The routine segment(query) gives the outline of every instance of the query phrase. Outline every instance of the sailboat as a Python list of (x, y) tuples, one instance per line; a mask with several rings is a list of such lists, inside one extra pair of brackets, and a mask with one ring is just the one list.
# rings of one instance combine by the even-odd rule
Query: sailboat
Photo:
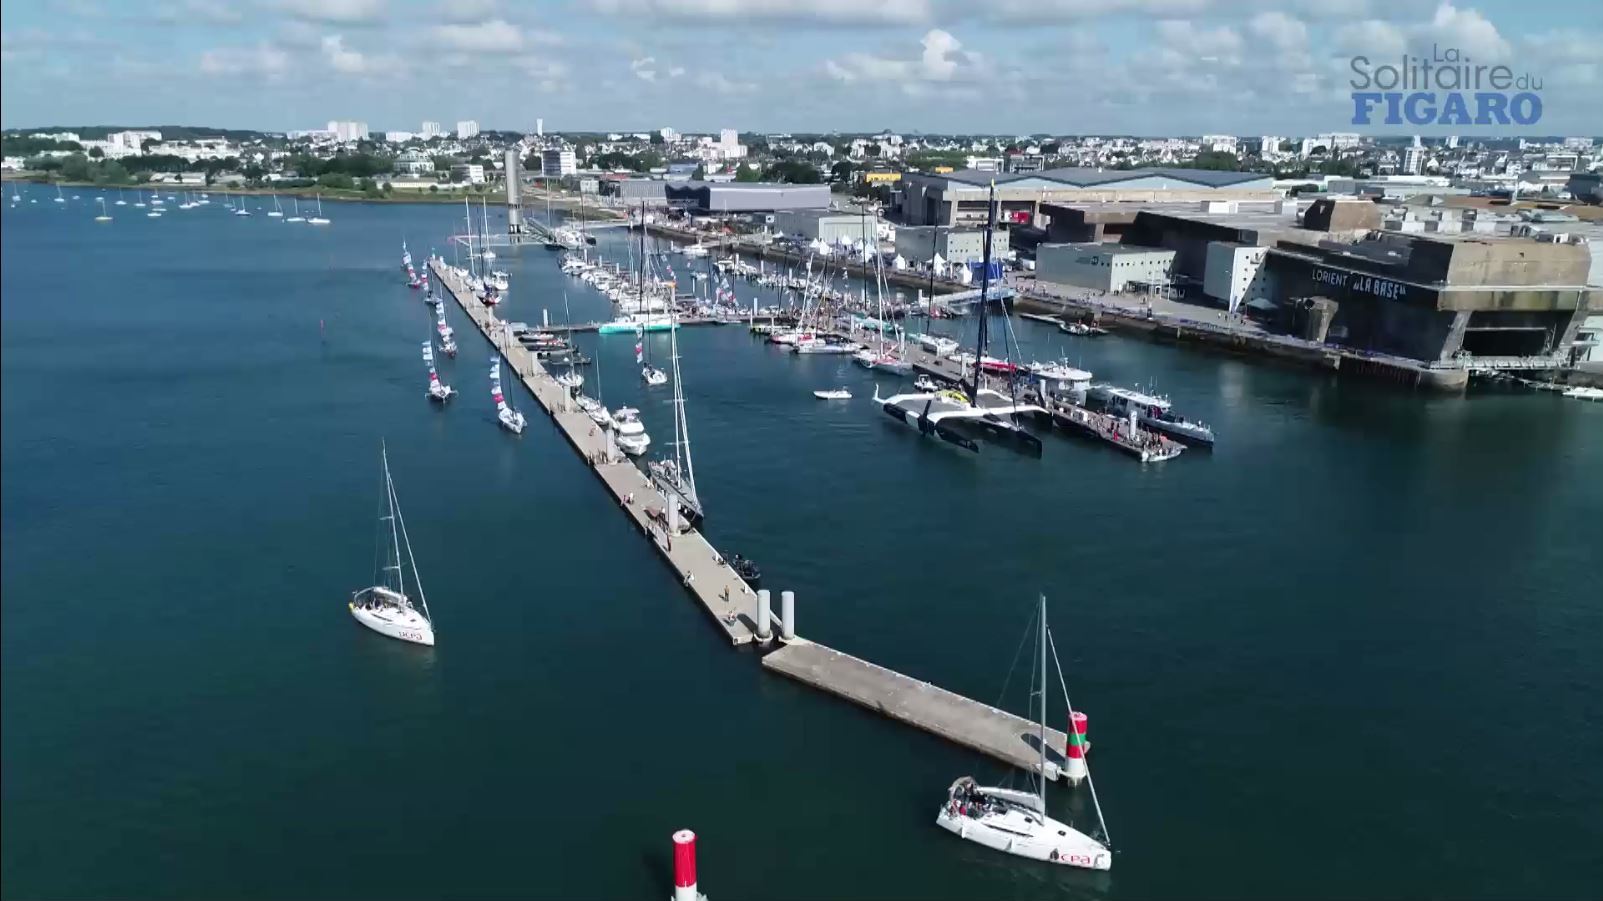
[(524, 415), (506, 402), (502, 389), (500, 377), (501, 359), (497, 356), (492, 363), (490, 374), (492, 387), (492, 397), (496, 404), (498, 419), (502, 426), (515, 434), (521, 434), (526, 424)]
[[(962, 777), (950, 785), (947, 799), (937, 814), (937, 825), (971, 842), (1028, 859), (1096, 870), (1110, 870), (1112, 861), (1107, 832), (1084, 755), (1083, 716), (1074, 714), (1059, 664), (1058, 673), (1066, 707), (1070, 709), (1068, 756), (1063, 773), (1075, 783), (1082, 774), (1090, 792), (1100, 840), (1048, 815), (1045, 788), (1048, 774), (1046, 727), (1048, 690), (1046, 663), (1051, 637), (1046, 618), (1045, 596), (1039, 602), (1039, 679), (1031, 695), (1040, 699), (1038, 746), (1040, 751), (1039, 770), (1032, 775), (1037, 787), (1035, 792), (978, 785), (972, 777)], [(1053, 642), (1050, 650), (1056, 664), (1056, 650)]]
[(275, 192), (272, 196), (274, 205), (274, 209), (265, 214), (271, 218), (282, 218), (283, 214), (279, 199)]
[(330, 224), (330, 220), (323, 217), (321, 206), (320, 193), (316, 195), (317, 205), (317, 215), (307, 218), (306, 221), (308, 224), (319, 225), (325, 225)]
[(293, 215), (285, 219), (286, 222), (306, 222), (305, 218), (300, 215), (298, 208), (298, 197), (292, 198), (293, 208)]
[(1046, 415), (1047, 411), (1038, 405), (1023, 403), (985, 384), (983, 376), (988, 363), (993, 368), (1001, 367), (1011, 376), (1019, 370), (1015, 365), (987, 357), (990, 276), (992, 255), (992, 237), (997, 209), (994, 183), (989, 193), (987, 222), (983, 242), (982, 278), (977, 313), (977, 344), (973, 359), (973, 382), (963, 386), (968, 392), (949, 391), (908, 393), (881, 398), (876, 385), (874, 399), (888, 416), (914, 428), (926, 436), (932, 435), (955, 446), (978, 453), (980, 446), (967, 432), (975, 431), (1008, 444), (1019, 451), (1037, 456), (1042, 453), (1042, 440), (1017, 423), (1017, 414)]
[(403, 252), (401, 260), (401, 268), (410, 274), (413, 269), (413, 260), (405, 241), (403, 238)]
[(94, 221), (99, 222), (108, 222), (112, 221), (112, 217), (108, 214), (105, 199), (103, 198), (97, 198), (101, 211), (100, 215), (96, 216)]
[(441, 340), (441, 351), (447, 355), (454, 358), (458, 352), (458, 348), (454, 340), (454, 331), (446, 322), (443, 304), (436, 305), (437, 321), (437, 330)]
[[(353, 617), (364, 626), (386, 636), (428, 646), (435, 645), (434, 631), (387, 462), (387, 451), (381, 451), (384, 471), (387, 515), (380, 517), (379, 538), (382, 564), (374, 586), (354, 592), (348, 606)], [(415, 601), (407, 594), (402, 557), (403, 548), (413, 577), (412, 584), (417, 596)], [(387, 549), (383, 525), (389, 523)]]
[(651, 462), (647, 468), (652, 482), (665, 497), (677, 503), (692, 525), (704, 519), (704, 511), (696, 489), (690, 446), (677, 344), (677, 329), (670, 332), (671, 360), (674, 388), (674, 423), (673, 458)]
[(576, 399), (576, 403), (585, 414), (600, 427), (610, 428), (614, 425), (611, 413), (607, 410), (602, 397), (602, 358), (604, 354), (598, 343), (595, 360), (596, 368), (595, 386), (596, 390), (596, 398), (581, 394)]
[(66, 200), (62, 192), (61, 185), (56, 184), (58, 195), (52, 202), (65, 204)]
[(424, 341), (422, 345), (422, 355), (428, 369), (429, 383), (427, 394), (431, 400), (443, 402), (449, 400), (455, 393), (454, 389), (439, 380), (434, 360), (432, 341)]
[(113, 205), (122, 206), (128, 205), (123, 195), (123, 189), (119, 187), (119, 195), (117, 199)]

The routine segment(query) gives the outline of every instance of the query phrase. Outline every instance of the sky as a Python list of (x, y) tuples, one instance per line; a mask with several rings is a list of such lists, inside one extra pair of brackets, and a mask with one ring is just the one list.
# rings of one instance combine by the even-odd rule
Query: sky
[[(0, 126), (175, 124), (281, 130), (319, 128), (334, 119), (366, 121), (373, 130), (418, 130), (424, 120), (529, 132), (542, 117), (547, 131), (739, 130), (770, 132), (875, 131), (1014, 134), (1303, 135), (1321, 132), (1603, 135), (1603, 0), (715, 0), (4, 0), (0, 13)], [(1543, 118), (1528, 128), (1353, 126), (1352, 58), (1380, 61), (1447, 52), (1542, 78)]]

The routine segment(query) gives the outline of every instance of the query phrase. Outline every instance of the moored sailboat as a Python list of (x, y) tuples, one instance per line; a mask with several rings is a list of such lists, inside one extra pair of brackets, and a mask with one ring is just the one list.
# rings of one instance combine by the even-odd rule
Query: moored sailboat
[(677, 504), (692, 524), (704, 519), (704, 511), (697, 491), (691, 454), (677, 344), (677, 330), (670, 332), (671, 366), (673, 371), (674, 395), (673, 401), (674, 421), (673, 457), (648, 464), (648, 473), (653, 483), (664, 496)]
[(506, 402), (502, 389), (500, 375), (501, 359), (497, 356), (492, 363), (490, 372), (492, 391), (492, 397), (496, 405), (498, 420), (503, 427), (515, 434), (521, 434), (526, 424), (525, 416)]

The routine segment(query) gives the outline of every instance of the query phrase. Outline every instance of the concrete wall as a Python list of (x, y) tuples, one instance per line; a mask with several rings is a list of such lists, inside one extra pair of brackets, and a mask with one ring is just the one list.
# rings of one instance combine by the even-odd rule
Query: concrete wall
[(1267, 297), (1267, 280), (1264, 276), (1262, 264), (1269, 248), (1242, 245), (1231, 242), (1210, 242), (1207, 250), (1203, 280), (1204, 294), (1226, 304), (1233, 311), (1241, 304), (1256, 297)]
[[(897, 227), (895, 242), (897, 254), (914, 263), (928, 263), (937, 252), (948, 263), (964, 264), (983, 261), (983, 230), (951, 229), (927, 226), (909, 227)], [(992, 238), (992, 258), (999, 261), (1010, 252), (1009, 232), (1005, 229), (995, 229)]]
[(810, 211), (796, 211), (782, 210), (775, 213), (773, 225), (776, 232), (788, 235), (797, 235), (807, 240), (820, 240), (832, 244), (837, 243), (843, 238), (848, 241), (861, 241), (866, 233), (871, 241), (875, 233), (875, 221), (870, 218), (865, 223), (862, 217), (855, 215), (819, 215)]

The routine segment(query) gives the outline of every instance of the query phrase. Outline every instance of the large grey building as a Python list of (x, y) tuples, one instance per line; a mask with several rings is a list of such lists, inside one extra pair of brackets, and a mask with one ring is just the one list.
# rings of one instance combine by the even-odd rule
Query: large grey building
[(1258, 173), (1168, 168), (1109, 170), (1089, 168), (1060, 168), (1031, 173), (1001, 173), (968, 169), (947, 174), (909, 173), (904, 177), (901, 204), (903, 222), (914, 225), (976, 226), (985, 221), (987, 193), (994, 182), (1002, 221), (1038, 226), (1042, 203), (1099, 202), (1143, 202), (1221, 200), (1278, 200), (1271, 177)]
[(1037, 248), (1036, 278), (1041, 281), (1075, 286), (1111, 293), (1148, 286), (1166, 284), (1171, 277), (1176, 254), (1173, 250), (1110, 244), (1044, 244)]
[(665, 187), (666, 200), (670, 205), (698, 213), (776, 212), (783, 210), (825, 210), (830, 204), (829, 186), (821, 184), (813, 185), (762, 183), (731, 183), (717, 184), (694, 181), (668, 183)]
[(877, 222), (874, 217), (865, 217), (861, 214), (812, 210), (782, 210), (775, 213), (772, 230), (777, 234), (795, 236), (808, 241), (819, 240), (831, 244), (875, 239)]
[[(913, 264), (929, 263), (936, 254), (949, 264), (964, 264), (983, 261), (983, 229), (957, 229), (935, 226), (901, 226), (896, 229), (896, 254)], [(1008, 230), (999, 228), (993, 231), (992, 259), (997, 260), (1005, 258), (1010, 251)]]
[(645, 178), (632, 178), (609, 183), (615, 188), (616, 195), (627, 204), (637, 205), (643, 202), (654, 205), (661, 205), (665, 203), (665, 181)]

